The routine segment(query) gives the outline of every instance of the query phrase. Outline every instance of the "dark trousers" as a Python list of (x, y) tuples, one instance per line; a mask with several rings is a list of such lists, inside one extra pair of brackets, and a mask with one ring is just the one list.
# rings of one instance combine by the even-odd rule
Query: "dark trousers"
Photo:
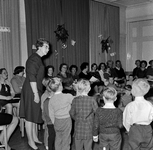
[(47, 125), (48, 131), (48, 146), (49, 150), (55, 150), (55, 133), (54, 126), (52, 123), (51, 125)]
[(122, 142), (121, 134), (119, 133), (108, 134), (104, 134), (100, 133), (99, 138), (100, 143), (99, 148), (99, 150), (103, 150), (104, 146), (106, 149), (107, 150), (120, 150), (121, 146), (121, 140)]
[(150, 125), (132, 125), (129, 132), (129, 138), (128, 142), (129, 146), (129, 150), (153, 150), (153, 140), (152, 129)]

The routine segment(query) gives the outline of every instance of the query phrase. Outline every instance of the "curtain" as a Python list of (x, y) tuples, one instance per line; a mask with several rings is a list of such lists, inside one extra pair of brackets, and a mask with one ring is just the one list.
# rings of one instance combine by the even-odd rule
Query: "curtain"
[[(44, 56), (44, 61), (45, 65), (53, 65), (55, 68), (55, 76), (59, 70), (59, 65), (64, 62), (70, 65), (74, 64), (78, 66), (79, 67), (81, 63), (85, 61), (89, 62), (89, 0), (53, 0), (25, 0), (26, 21), (27, 33), (28, 55), (30, 55), (35, 51), (33, 50), (32, 49), (32, 45), (35, 44), (36, 40), (41, 37), (46, 39), (50, 41), (51, 45), (51, 51), (49, 55), (45, 57)], [(61, 42), (56, 40), (56, 37), (54, 32), (57, 28), (57, 25), (61, 25), (64, 24), (65, 26), (66, 31), (67, 29), (69, 35), (68, 39), (66, 43), (67, 46), (64, 50), (61, 45)], [(72, 41), (76, 42), (73, 46)]]
[(10, 28), (10, 32), (8, 32), (0, 31), (0, 68), (4, 68), (3, 67), (7, 69), (10, 78), (11, 77), (14, 75), (12, 73), (15, 67), (19, 65), (21, 65), (20, 48), (20, 36), (19, 15), (19, 1), (17, 0), (1, 0), (0, 3), (0, 26), (2, 27), (6, 27)]
[[(115, 60), (119, 59), (119, 8), (115, 6), (113, 6), (99, 2), (91, 1), (90, 6), (90, 37), (89, 41), (90, 45), (90, 50), (89, 54), (90, 56), (90, 60), (91, 64), (93, 63), (97, 63), (98, 65), (102, 62), (106, 62), (107, 60), (111, 60), (115, 61)], [(111, 38), (113, 42), (111, 45), (111, 49), (110, 49), (107, 54), (106, 52), (102, 53), (101, 46), (102, 48), (101, 41), (103, 39), (105, 39), (109, 37), (110, 35), (110, 40)]]

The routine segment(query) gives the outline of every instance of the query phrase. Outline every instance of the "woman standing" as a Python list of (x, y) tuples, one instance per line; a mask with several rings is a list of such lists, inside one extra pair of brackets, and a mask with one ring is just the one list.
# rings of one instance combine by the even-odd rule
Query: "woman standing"
[(28, 143), (31, 148), (34, 149), (38, 149), (37, 145), (36, 147), (36, 143), (42, 144), (41, 143), (38, 139), (37, 135), (36, 126), (37, 123), (42, 123), (41, 110), (41, 106), (40, 108), (41, 103), (40, 102), (40, 98), (43, 92), (43, 88), (42, 81), (44, 77), (44, 67), (41, 58), (42, 57), (48, 53), (49, 49), (49, 42), (43, 39), (38, 39), (36, 43), (36, 47), (37, 51), (31, 55), (28, 59), (26, 63), (26, 78), (24, 84), (22, 88), (21, 98), (20, 105), (20, 114), (19, 114), (21, 118), (25, 118), (25, 126), (28, 139)]

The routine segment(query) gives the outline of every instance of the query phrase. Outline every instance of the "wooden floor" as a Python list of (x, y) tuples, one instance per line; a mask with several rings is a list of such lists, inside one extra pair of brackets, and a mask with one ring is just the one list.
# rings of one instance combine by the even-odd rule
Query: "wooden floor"
[[(25, 137), (21, 137), (21, 135), (19, 127), (17, 127), (17, 128), (13, 134), (9, 142), (9, 144), (11, 147), (12, 148), (16, 150), (28, 150), (30, 149), (27, 143), (27, 138), (25, 134)], [(127, 145), (127, 134), (123, 133), (122, 149), (120, 150), (128, 150)], [(39, 132), (39, 137), (40, 141), (44, 142), (43, 141), (43, 134), (44, 132), (42, 128)], [(41, 150), (46, 150), (44, 146), (42, 145), (38, 145), (38, 148)], [(94, 149), (92, 150), (98, 150), (98, 144), (94, 144)]]

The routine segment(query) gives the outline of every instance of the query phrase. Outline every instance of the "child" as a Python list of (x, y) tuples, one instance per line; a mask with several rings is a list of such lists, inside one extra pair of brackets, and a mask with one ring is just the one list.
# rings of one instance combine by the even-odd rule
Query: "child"
[(77, 84), (76, 86), (77, 90), (79, 96), (75, 97), (72, 103), (72, 106), (70, 112), (71, 117), (75, 120), (75, 127), (74, 131), (75, 145), (76, 150), (82, 150), (84, 146), (84, 149), (87, 150), (92, 150), (92, 133), (93, 125), (94, 113), (98, 107), (96, 101), (93, 97), (88, 96), (88, 92), (90, 91), (90, 82), (87, 80), (81, 79)]
[(133, 79), (134, 79), (132, 74), (131, 73), (128, 77), (128, 81), (127, 79), (126, 85), (131, 85), (132, 87)]
[[(96, 112), (94, 121), (93, 140), (96, 142), (100, 141), (99, 149), (104, 149), (104, 148), (108, 150), (109, 148), (112, 150), (120, 150), (122, 138), (121, 139), (120, 129), (118, 129), (122, 127), (122, 111), (118, 108), (115, 107), (113, 103), (117, 98), (117, 92), (113, 87), (109, 87), (103, 91), (103, 99), (105, 104), (103, 107), (99, 107)], [(99, 138), (98, 136), (99, 133)]]
[(50, 85), (52, 81), (52, 79), (50, 79), (46, 86), (46, 90), (42, 96), (41, 99), (41, 104), (42, 114), (42, 118), (44, 121), (45, 132), (44, 133), (44, 143), (47, 150), (55, 150), (55, 145), (54, 147), (55, 139), (55, 133), (54, 126), (52, 122), (52, 121), (49, 116), (49, 112), (48, 105), (50, 97), (54, 94), (52, 90), (51, 92)]
[(128, 103), (132, 102), (132, 98), (133, 98), (131, 93), (131, 89), (132, 89), (131, 85), (126, 85), (125, 87), (124, 94), (121, 94), (119, 107), (123, 112), (124, 110), (124, 109)]
[(70, 136), (72, 125), (72, 124), (69, 112), (71, 108), (71, 104), (74, 97), (70, 94), (66, 94), (62, 93), (63, 88), (62, 86), (61, 79), (56, 77), (55, 77), (50, 85), (51, 90), (54, 92), (54, 96), (53, 94), (49, 101), (49, 115), (51, 119), (53, 124), (54, 124), (54, 128), (56, 133), (55, 142), (55, 150), (69, 150), (70, 148), (71, 136)]
[(152, 122), (153, 118), (153, 105), (148, 101), (144, 99), (144, 95), (149, 91), (150, 87), (149, 83), (144, 79), (137, 79), (133, 81), (132, 88), (132, 94), (135, 98), (133, 102), (129, 103), (125, 108), (124, 112), (123, 113), (123, 124), (128, 132), (129, 132), (128, 136), (129, 136), (128, 142), (129, 146), (129, 150), (138, 150), (136, 149), (152, 150), (153, 148), (153, 140), (152, 129), (150, 123)]

